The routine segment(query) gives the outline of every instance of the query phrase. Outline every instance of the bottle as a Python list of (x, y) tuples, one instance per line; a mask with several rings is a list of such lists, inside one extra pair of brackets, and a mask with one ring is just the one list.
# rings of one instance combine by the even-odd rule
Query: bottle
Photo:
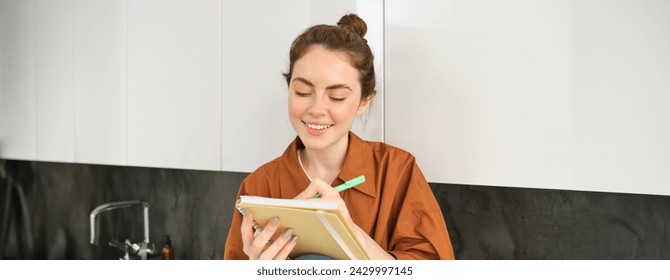
[(161, 258), (164, 260), (174, 260), (174, 250), (171, 244), (171, 241), (169, 235), (166, 235), (166, 239), (165, 244), (162, 249), (161, 252)]

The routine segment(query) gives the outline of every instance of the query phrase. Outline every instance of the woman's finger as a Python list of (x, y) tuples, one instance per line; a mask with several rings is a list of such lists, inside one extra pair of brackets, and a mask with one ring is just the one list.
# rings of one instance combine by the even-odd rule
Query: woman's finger
[(279, 217), (274, 217), (263, 226), (261, 231), (256, 232), (255, 237), (251, 245), (251, 251), (260, 259), (272, 259), (266, 254), (264, 254), (268, 247), (274, 242), (272, 238), (279, 226)]
[(275, 258), (275, 260), (286, 260), (293, 249), (297, 243), (298, 239), (298, 235), (291, 235), (291, 237), (277, 254)]
[(316, 177), (307, 187), (304, 191), (299, 194), (296, 198), (303, 199), (309, 199), (313, 198), (317, 194), (324, 198), (338, 196), (339, 198), (339, 194), (335, 191), (333, 187), (321, 180)]
[(243, 250), (247, 256), (251, 259), (256, 259), (258, 255), (257, 253), (252, 251), (252, 245), (255, 238), (255, 234), (253, 226), (253, 214), (246, 209), (242, 209), (243, 215), (241, 226), (240, 230), (243, 243)]
[[(268, 247), (262, 254), (260, 258), (263, 259), (285, 259), (293, 248), (293, 244), (290, 244), (294, 235), (295, 237), (293, 228), (288, 228), (275, 240)], [(289, 253), (284, 253), (286, 249)]]

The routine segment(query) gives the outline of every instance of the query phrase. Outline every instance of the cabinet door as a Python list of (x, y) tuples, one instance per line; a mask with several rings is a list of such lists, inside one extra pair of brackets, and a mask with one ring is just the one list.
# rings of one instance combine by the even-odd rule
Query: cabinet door
[(522, 187), (561, 188), (573, 186), (571, 165), (572, 161), (571, 82), (572, 77), (571, 4), (565, 1), (485, 1), (486, 3), (456, 0), (452, 1), (433, 0), (417, 2), (406, 0), (398, 0), (385, 3), (386, 97), (386, 141), (412, 152), (430, 182)]
[(127, 161), (127, 47), (126, 2), (114, 0), (75, 0), (74, 47), (74, 65), (75, 106), (74, 110), (75, 126), (75, 162), (84, 163), (126, 165)]
[(73, 41), (73, 0), (38, 0), (35, 7), (36, 31), (35, 59), (36, 63), (36, 106), (37, 160), (44, 161), (74, 162), (74, 121), (73, 52), (74, 48)]
[(555, 0), (533, 1), (486, 1), (485, 5), (468, 1), (423, 1), (418, 5), (413, 1), (386, 1), (386, 70), (387, 76), (386, 141), (414, 152), (429, 181), (435, 182), (669, 195), (670, 189), (670, 126), (666, 124), (670, 117), (670, 54), (670, 3), (659, 1), (578, 1), (570, 2)]
[(36, 115), (35, 107), (36, 103), (35, 82), (35, 1), (9, 0), (0, 2), (0, 157), (12, 159), (36, 160)]
[(599, 0), (598, 1), (573, 1), (573, 56), (574, 72), (573, 77), (574, 107), (575, 179), (580, 188), (618, 192), (670, 195), (670, 118), (670, 6), (670, 1), (622, 1), (614, 2)]
[(373, 47), (376, 55), (379, 97), (370, 113), (356, 122), (353, 130), (362, 137), (371, 140), (382, 140), (383, 79), (381, 73), (383, 57), (382, 50), (383, 9), (381, 1), (368, 1), (364, 4), (357, 4), (357, 1), (312, 1), (304, 0), (282, 1), (247, 1), (223, 0), (222, 11), (222, 52), (223, 56), (222, 91), (223, 95), (222, 106), (222, 169), (226, 171), (251, 172), (262, 164), (279, 156), (296, 135), (288, 119), (287, 102), (288, 87), (281, 73), (288, 71), (288, 52), (293, 39), (310, 26), (316, 24), (336, 24), (340, 17), (346, 13), (359, 13), (367, 23), (369, 28), (366, 37)]
[[(222, 53), (223, 57), (222, 88), (222, 171), (251, 172), (264, 163), (280, 155), (295, 135), (288, 120), (287, 101), (287, 87), (282, 75), (288, 62), (288, 51), (293, 37), (306, 27), (309, 21), (309, 1), (248, 1), (222, 0)], [(265, 6), (258, 10), (259, 5)]]
[(217, 0), (179, 1), (140, 0), (128, 2), (128, 165), (215, 170), (220, 170), (221, 162), (220, 141), (221, 135), (221, 3)]

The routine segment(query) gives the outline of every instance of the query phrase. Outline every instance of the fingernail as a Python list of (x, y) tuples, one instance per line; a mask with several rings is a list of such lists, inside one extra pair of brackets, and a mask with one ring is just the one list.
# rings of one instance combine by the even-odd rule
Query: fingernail
[(243, 216), (247, 216), (249, 212), (248, 211), (246, 208), (238, 208), (238, 209)]
[(276, 226), (279, 224), (279, 218), (275, 216), (275, 218), (274, 216), (271, 220), (271, 225)]
[(290, 242), (294, 243), (297, 242), (298, 236), (296, 235), (294, 235)]
[(284, 232), (283, 237), (288, 238), (293, 234), (294, 230), (291, 228), (288, 229)]

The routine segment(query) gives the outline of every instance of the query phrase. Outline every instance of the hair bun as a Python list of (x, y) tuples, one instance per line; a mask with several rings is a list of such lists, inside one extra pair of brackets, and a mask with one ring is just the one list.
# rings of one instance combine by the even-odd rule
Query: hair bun
[(337, 24), (341, 28), (346, 29), (353, 32), (358, 34), (362, 39), (367, 31), (367, 25), (358, 15), (354, 14), (347, 14), (340, 19)]

